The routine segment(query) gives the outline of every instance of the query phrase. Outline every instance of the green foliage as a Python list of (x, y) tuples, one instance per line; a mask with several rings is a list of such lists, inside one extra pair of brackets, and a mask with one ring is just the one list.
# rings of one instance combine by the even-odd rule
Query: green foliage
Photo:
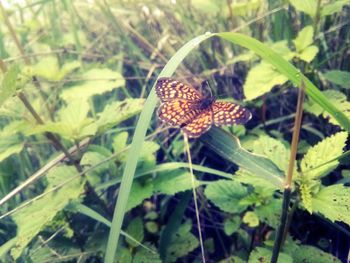
[(10, 97), (16, 92), (17, 86), (17, 79), (20, 71), (18, 65), (12, 65), (14, 66), (10, 67), (3, 77), (0, 88), (0, 106)]
[(129, 223), (126, 229), (126, 232), (140, 243), (137, 243), (134, 241), (127, 238), (126, 237), (126, 242), (132, 247), (136, 247), (143, 241), (144, 237), (144, 230), (142, 218), (138, 217), (136, 217)]
[(256, 213), (252, 212), (253, 211), (249, 211), (245, 213), (243, 217), (242, 222), (248, 225), (248, 226), (254, 228), (252, 227), (257, 227), (259, 224), (259, 218)]
[(190, 221), (186, 221), (185, 223), (181, 225), (176, 233), (173, 238), (167, 250), (166, 262), (175, 262), (177, 259), (182, 257), (186, 255), (193, 250), (198, 247), (199, 243), (197, 239), (190, 231), (192, 227), (192, 223)]
[(349, 225), (350, 225), (350, 209), (349, 205), (350, 201), (350, 188), (337, 183), (336, 185), (325, 187), (319, 191), (316, 195), (313, 196), (312, 202), (313, 210), (316, 212), (320, 213), (327, 218), (333, 222), (336, 221), (341, 221)]
[(226, 235), (231, 235), (239, 229), (241, 223), (241, 219), (237, 216), (231, 216), (233, 217), (226, 218), (224, 221), (224, 230)]
[[(248, 263), (262, 262), (267, 263), (271, 261), (272, 251), (268, 249), (261, 247), (257, 247), (257, 248), (253, 250), (249, 257)], [(279, 256), (277, 263), (293, 263), (293, 261), (292, 257), (284, 253), (280, 253)]]
[(345, 88), (350, 88), (350, 72), (343, 71), (337, 70), (330, 70), (326, 72), (323, 75), (327, 80), (333, 83), (341, 86)]
[(222, 210), (226, 212), (235, 213), (239, 213), (243, 211), (247, 207), (238, 203), (240, 199), (247, 195), (247, 189), (243, 185), (239, 183), (234, 181), (224, 180), (218, 180), (207, 185), (205, 192), (205, 196), (218, 207)]
[(348, 132), (339, 132), (332, 136), (325, 139), (310, 149), (308, 151), (304, 156), (301, 162), (301, 168), (302, 176), (313, 179), (323, 177), (329, 173), (337, 167), (339, 163), (335, 158), (343, 153), (343, 149), (345, 145), (346, 140), (348, 136)]
[[(11, 250), (11, 254), (14, 259), (17, 259), (32, 239), (36, 237), (39, 232), (55, 217), (57, 213), (61, 212), (64, 208), (72, 199), (76, 199), (81, 193), (83, 189), (81, 181), (73, 167), (65, 166), (60, 166), (51, 171), (47, 176), (48, 182), (48, 186), (44, 193), (46, 194), (40, 199), (30, 204), (23, 208), (17, 213), (13, 217), (18, 227), (15, 245)], [(64, 183), (64, 191), (55, 191), (55, 188), (58, 187)]]

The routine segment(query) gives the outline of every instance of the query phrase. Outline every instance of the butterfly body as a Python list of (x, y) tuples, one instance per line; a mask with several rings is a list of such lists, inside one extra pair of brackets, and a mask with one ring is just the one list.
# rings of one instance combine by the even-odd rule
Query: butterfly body
[(217, 102), (214, 97), (205, 97), (194, 88), (176, 80), (169, 78), (161, 78), (157, 81), (156, 92), (162, 103), (158, 110), (158, 115), (161, 120), (173, 126), (178, 126), (190, 137), (198, 137), (210, 129), (213, 124), (217, 126), (226, 125), (239, 124), (246, 123), (251, 117), (251, 113), (240, 105), (228, 102)]

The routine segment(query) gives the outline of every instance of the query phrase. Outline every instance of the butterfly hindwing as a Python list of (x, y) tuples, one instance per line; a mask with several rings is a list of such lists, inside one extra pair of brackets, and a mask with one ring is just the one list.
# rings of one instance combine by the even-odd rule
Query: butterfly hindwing
[(195, 138), (200, 136), (204, 133), (210, 129), (213, 121), (213, 113), (211, 109), (207, 107), (207, 109), (200, 111), (202, 112), (195, 117), (192, 121), (182, 127), (182, 130), (190, 137)]
[(180, 126), (191, 121), (193, 119), (202, 111), (196, 107), (196, 103), (184, 100), (172, 100), (174, 101), (169, 101), (162, 103), (158, 110), (158, 115), (161, 120), (173, 126)]
[(247, 122), (251, 117), (251, 113), (243, 107), (237, 104), (232, 103), (228, 102), (215, 102), (212, 104), (213, 116), (213, 121), (216, 126), (225, 125), (239, 124), (243, 124)]
[(157, 82), (155, 89), (158, 96), (162, 102), (174, 100), (179, 99), (187, 100), (188, 101), (197, 101), (202, 99), (202, 97), (200, 93), (192, 87), (181, 82), (170, 78), (160, 78)]

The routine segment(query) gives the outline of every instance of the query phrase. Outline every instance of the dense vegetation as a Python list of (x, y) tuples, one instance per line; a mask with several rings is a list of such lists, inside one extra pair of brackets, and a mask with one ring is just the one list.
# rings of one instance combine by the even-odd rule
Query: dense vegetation
[[(1, 4), (0, 43), (0, 65), (1, 73), (0, 102), (0, 259), (5, 262), (200, 262), (203, 256), (209, 262), (267, 262), (278, 255), (278, 262), (347, 262), (350, 242), (350, 178), (348, 133), (350, 129), (350, 104), (348, 100), (350, 83), (350, 0), (298, 0), (208, 1), (202, 0), (182, 1), (106, 1), (28, 0), (21, 3)], [(154, 112), (158, 102), (153, 86), (159, 76), (172, 77), (211, 92), (220, 100), (237, 102), (250, 110), (254, 116), (247, 124), (212, 129), (199, 138), (186, 141), (180, 131), (160, 122)], [(306, 94), (301, 128), (295, 125), (297, 99), (304, 89)], [(293, 131), (300, 131), (298, 147), (291, 145)], [(293, 180), (290, 189), (285, 184), (289, 166)], [(199, 214), (203, 245), (199, 238), (197, 215)], [(291, 161), (293, 150), (297, 150), (295, 166)], [(290, 204), (286, 197), (286, 189), (291, 191)], [(277, 231), (284, 222), (287, 232)], [(281, 220), (282, 210), (286, 220)], [(191, 155), (185, 149), (189, 145)]]

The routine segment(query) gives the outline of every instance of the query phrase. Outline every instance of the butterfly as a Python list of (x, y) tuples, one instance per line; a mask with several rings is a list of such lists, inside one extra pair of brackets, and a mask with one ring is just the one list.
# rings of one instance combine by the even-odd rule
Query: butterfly
[(157, 113), (159, 118), (163, 121), (172, 126), (179, 126), (188, 137), (195, 138), (200, 136), (211, 128), (213, 124), (216, 126), (238, 124), (243, 124), (250, 120), (252, 116), (250, 112), (240, 105), (228, 102), (222, 102), (216, 101), (214, 97), (205, 97), (193, 87), (185, 84), (177, 80), (169, 78), (161, 78), (157, 81), (155, 89), (157, 95), (160, 99), (161, 103)]

